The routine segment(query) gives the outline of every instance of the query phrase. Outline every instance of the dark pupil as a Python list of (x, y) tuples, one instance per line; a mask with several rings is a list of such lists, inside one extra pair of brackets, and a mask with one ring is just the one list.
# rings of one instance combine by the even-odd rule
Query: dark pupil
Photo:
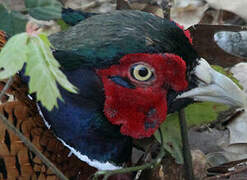
[(144, 77), (148, 75), (148, 70), (144, 67), (143, 66), (140, 70), (139, 68), (139, 72), (138, 72), (141, 77)]

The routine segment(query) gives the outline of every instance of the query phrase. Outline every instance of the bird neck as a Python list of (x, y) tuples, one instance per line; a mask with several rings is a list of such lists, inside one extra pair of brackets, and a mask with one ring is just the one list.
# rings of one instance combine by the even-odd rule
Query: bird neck
[[(66, 145), (73, 148), (73, 149), (81, 155), (81, 157), (77, 156), (77, 157), (95, 167), (103, 169), (92, 163), (93, 161), (97, 161), (102, 164), (103, 163), (112, 162), (116, 164), (120, 164), (129, 160), (131, 149), (131, 142), (130, 138), (121, 134), (118, 126), (112, 125), (106, 118), (103, 112), (104, 98), (104, 94), (101, 82), (94, 71), (82, 69), (65, 73), (70, 81), (79, 88), (79, 94), (72, 94), (60, 88), (60, 91), (64, 101), (59, 101), (58, 104), (59, 108), (57, 110), (56, 108), (49, 112), (45, 108), (40, 107), (45, 119), (51, 127), (51, 128), (59, 139)], [(91, 160), (88, 162), (85, 158)]]

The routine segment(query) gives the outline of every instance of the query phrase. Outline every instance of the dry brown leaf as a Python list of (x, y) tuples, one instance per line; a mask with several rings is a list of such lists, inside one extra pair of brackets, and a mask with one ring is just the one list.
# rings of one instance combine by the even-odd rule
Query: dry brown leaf
[(238, 57), (228, 53), (218, 46), (215, 41), (214, 38), (215, 33), (222, 31), (231, 31), (238, 32), (243, 30), (243, 26), (238, 26), (218, 25), (214, 25), (198, 24), (188, 29), (190, 30), (193, 42), (193, 46), (200, 56), (206, 59), (210, 64), (214, 64), (219, 65), (223, 67), (231, 67), (240, 62), (247, 62), (247, 58), (242, 57)]
[[(227, 126), (229, 133), (224, 137), (221, 140), (218, 144), (224, 149), (224, 151), (216, 153), (212, 153), (211, 158), (211, 162), (222, 160), (222, 157), (227, 158), (223, 161), (232, 161), (239, 160), (245, 158), (247, 158), (247, 130), (246, 132), (247, 126), (247, 110), (246, 108), (244, 112), (238, 116), (233, 120), (229, 122)], [(239, 63), (232, 68), (231, 71), (233, 73), (234, 77), (238, 79), (240, 84), (243, 86), (245, 92), (247, 92), (247, 79), (246, 75), (247, 71), (247, 63)]]
[(207, 3), (213, 8), (217, 9), (221, 9), (229, 11), (234, 13), (238, 15), (246, 20), (247, 20), (247, 13), (246, 9), (247, 5), (247, 1), (245, 0), (206, 0)]
[(156, 15), (157, 16), (164, 18), (163, 10), (158, 1), (153, 1), (149, 0), (145, 1), (135, 0), (136, 1), (124, 0), (117, 0), (117, 9), (120, 10), (126, 9), (133, 10), (139, 10), (151, 13)]
[(199, 22), (203, 16), (204, 12), (208, 9), (208, 4), (207, 4), (200, 0), (177, 0), (172, 4), (171, 13), (171, 19), (187, 28)]

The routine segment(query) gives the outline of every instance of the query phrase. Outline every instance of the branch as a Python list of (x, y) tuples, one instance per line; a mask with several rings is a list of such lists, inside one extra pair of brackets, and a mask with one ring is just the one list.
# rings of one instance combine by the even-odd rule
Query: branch
[(179, 111), (179, 121), (182, 139), (183, 146), (183, 150), (184, 166), (186, 180), (194, 180), (193, 170), (191, 154), (190, 149), (188, 137), (188, 133), (187, 126), (186, 122), (184, 109), (183, 109)]
[(146, 169), (150, 168), (154, 168), (161, 163), (162, 160), (165, 154), (165, 152), (163, 146), (163, 136), (161, 130), (159, 129), (160, 136), (161, 140), (161, 149), (159, 153), (156, 158), (149, 163), (145, 163), (144, 165), (137, 166), (126, 168), (120, 169), (109, 171), (99, 171), (94, 174), (93, 180), (97, 180), (100, 176), (104, 176), (103, 180), (106, 180), (111, 176), (115, 174), (119, 174), (132, 172)]
[[(64, 176), (62, 172), (58, 169), (57, 169), (55, 165), (40, 152), (22, 133), (5, 118), (5, 116), (0, 113), (0, 118), (3, 123), (6, 127), (6, 128), (12, 132), (17, 136), (18, 136), (23, 143), (28, 147), (28, 149), (35, 153), (35, 155), (39, 157), (42, 161), (48, 167), (56, 174), (59, 179), (64, 180), (68, 180), (68, 178)], [(0, 102), (1, 100), (1, 99), (12, 83), (13, 81), (13, 77), (10, 77), (0, 94)]]
[(243, 172), (247, 171), (247, 170), (246, 166), (245, 168), (241, 168), (236, 170), (232, 172), (225, 173), (220, 175), (218, 175), (204, 179), (207, 180), (219, 180), (225, 177), (229, 177), (235, 174), (243, 173)]

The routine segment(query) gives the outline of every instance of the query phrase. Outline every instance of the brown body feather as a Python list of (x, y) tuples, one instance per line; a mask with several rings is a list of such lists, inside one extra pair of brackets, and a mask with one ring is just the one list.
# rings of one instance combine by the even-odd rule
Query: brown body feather
[[(18, 129), (51, 161), (70, 179), (87, 179), (91, 174), (95, 172), (94, 168), (90, 167), (85, 163), (81, 161), (76, 157), (74, 155), (68, 156), (70, 151), (61, 143), (45, 125), (36, 107), (36, 103), (28, 98), (27, 95), (28, 90), (25, 84), (24, 85), (16, 75), (14, 82), (3, 99), (4, 102), (0, 105), (0, 112)], [(39, 180), (48, 179), (57, 179), (56, 175), (50, 170), (46, 166), (35, 154), (31, 152), (15, 134), (8, 130), (4, 124), (0, 121), (0, 179), (41, 179)], [(4, 87), (5, 84), (3, 80), (0, 84), (0, 90)], [(12, 95), (12, 98), (8, 97)]]
[[(22, 82), (18, 76), (15, 76), (13, 83), (4, 96), (1, 101), (0, 108), (0, 112), (18, 129), (53, 163), (70, 179), (86, 179), (95, 172), (95, 168), (90, 167), (85, 163), (81, 161), (76, 157), (74, 155), (68, 156), (70, 152), (54, 135), (45, 125), (42, 118), (39, 114), (38, 110), (36, 106), (36, 102), (28, 98), (28, 88), (25, 83)], [(6, 126), (0, 120), (0, 179), (6, 179), (10, 180), (15, 179), (28, 179), (49, 180), (58, 179), (54, 173), (33, 153), (28, 148), (15, 134), (8, 130)], [(4, 32), (0, 31), (0, 48), (2, 48), (7, 39)], [(6, 81), (0, 81), (0, 90), (2, 90)]]
[(3, 47), (7, 40), (7, 38), (5, 32), (1, 31), (0, 32), (0, 49)]

